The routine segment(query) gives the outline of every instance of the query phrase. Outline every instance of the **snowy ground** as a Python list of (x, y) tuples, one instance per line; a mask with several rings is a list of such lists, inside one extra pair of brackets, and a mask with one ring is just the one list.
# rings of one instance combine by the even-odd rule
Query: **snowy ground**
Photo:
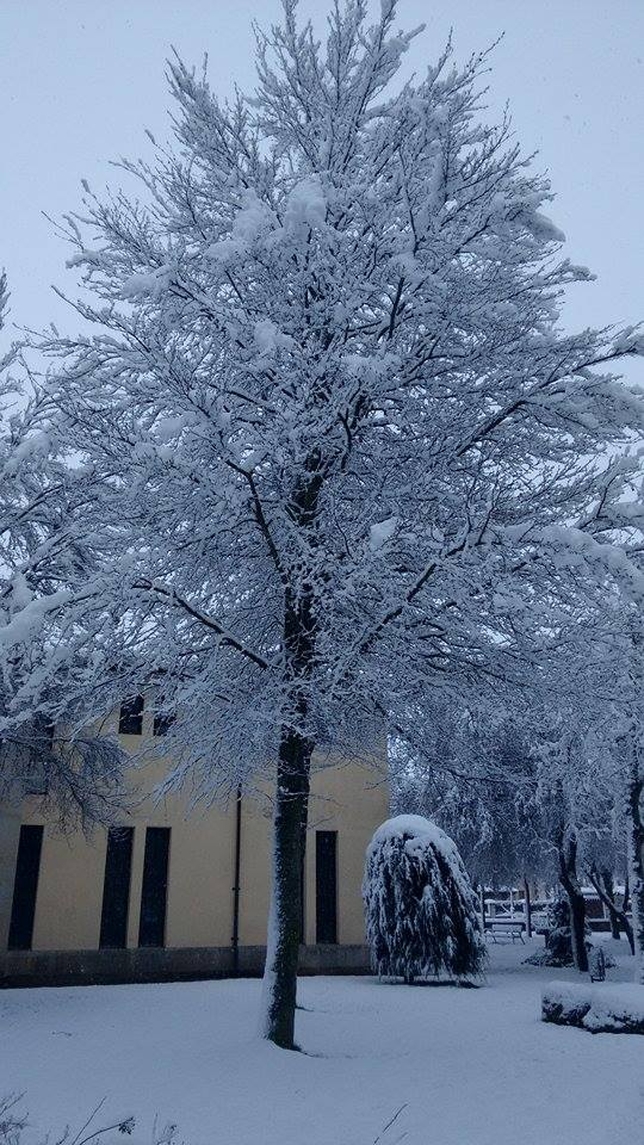
[[(0, 993), (0, 1093), (23, 1090), (31, 1124), (29, 1141), (70, 1125), (77, 1130), (101, 1098), (107, 1098), (95, 1127), (132, 1114), (138, 1119), (133, 1141), (151, 1145), (153, 1123), (175, 1122), (186, 1145), (375, 1145), (580, 1145), (613, 1145), (640, 1140), (644, 1115), (644, 1039), (636, 1036), (596, 1035), (539, 1022), (540, 987), (550, 977), (575, 979), (574, 973), (521, 966), (526, 947), (492, 944), (488, 985), (478, 990), (389, 986), (368, 978), (302, 979), (299, 1037), (304, 1053), (287, 1054), (255, 1039), (259, 982), (244, 981), (6, 991)], [(630, 968), (622, 958), (611, 980), (627, 979)]]

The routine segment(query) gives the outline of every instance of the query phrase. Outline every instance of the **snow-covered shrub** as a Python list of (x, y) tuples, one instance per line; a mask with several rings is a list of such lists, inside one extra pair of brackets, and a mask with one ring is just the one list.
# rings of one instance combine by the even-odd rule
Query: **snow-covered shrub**
[[(526, 964), (555, 967), (565, 967), (574, 965), (569, 903), (563, 898), (557, 898), (548, 906), (547, 919), (547, 928), (545, 934), (545, 946), (537, 950), (524, 960)], [(593, 949), (590, 927), (585, 927), (586, 947), (590, 954)], [(610, 955), (604, 950), (604, 968), (610, 968), (617, 965)]]
[(547, 928), (545, 934), (545, 947), (536, 951), (524, 961), (531, 964), (558, 967), (573, 966), (573, 960), (571, 934), (570, 911), (568, 902), (562, 898), (557, 898), (549, 905), (547, 915)]
[(367, 850), (363, 890), (366, 915), (366, 930), (373, 968), (380, 976), (402, 978), (409, 983), (418, 978), (441, 974), (459, 979), (480, 974), (484, 966), (486, 953), (477, 913), (474, 892), (455, 844), (441, 829), (423, 816), (401, 815), (388, 820), (375, 833)]
[(644, 1034), (644, 987), (636, 984), (625, 984), (595, 987), (553, 981), (545, 987), (542, 994), (542, 1020), (558, 1024), (575, 1026), (593, 1032), (635, 1033)]
[[(569, 903), (563, 898), (557, 898), (548, 906), (547, 919), (547, 928), (545, 932), (545, 946), (532, 954), (524, 961), (528, 964), (556, 967), (574, 966)], [(586, 946), (589, 951), (592, 947), (590, 928), (586, 925)], [(605, 967), (615, 966), (614, 960), (605, 952)]]

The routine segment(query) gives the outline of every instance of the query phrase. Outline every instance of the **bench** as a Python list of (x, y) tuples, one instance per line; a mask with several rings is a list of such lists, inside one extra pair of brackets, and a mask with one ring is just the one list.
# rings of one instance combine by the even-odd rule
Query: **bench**
[(510, 937), (513, 944), (517, 937), (523, 945), (525, 944), (523, 935), (526, 928), (525, 921), (521, 919), (501, 918), (495, 918), (485, 922), (485, 930), (490, 932), (493, 942), (497, 943), (497, 935), (501, 935), (506, 937)]

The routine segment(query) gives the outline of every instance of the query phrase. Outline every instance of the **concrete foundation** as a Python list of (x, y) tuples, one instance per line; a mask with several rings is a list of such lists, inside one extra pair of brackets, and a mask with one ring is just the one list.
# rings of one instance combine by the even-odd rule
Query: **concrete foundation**
[[(141, 948), (74, 951), (16, 951), (0, 952), (0, 987), (54, 986), (212, 979), (232, 977), (234, 970), (233, 950), (229, 947), (203, 948)], [(325, 974), (365, 974), (370, 972), (368, 949), (361, 945), (313, 945), (300, 948), (300, 973), (304, 975)], [(265, 946), (240, 946), (238, 953), (239, 977), (260, 977), (264, 968)]]

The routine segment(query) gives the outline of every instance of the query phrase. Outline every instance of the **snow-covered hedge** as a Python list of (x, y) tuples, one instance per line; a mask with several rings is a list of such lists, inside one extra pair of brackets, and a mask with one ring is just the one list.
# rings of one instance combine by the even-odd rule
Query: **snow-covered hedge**
[(594, 986), (557, 981), (547, 984), (542, 993), (542, 1019), (548, 1022), (579, 1027), (593, 1032), (634, 1033), (644, 1034), (644, 987), (636, 984), (627, 984)]

